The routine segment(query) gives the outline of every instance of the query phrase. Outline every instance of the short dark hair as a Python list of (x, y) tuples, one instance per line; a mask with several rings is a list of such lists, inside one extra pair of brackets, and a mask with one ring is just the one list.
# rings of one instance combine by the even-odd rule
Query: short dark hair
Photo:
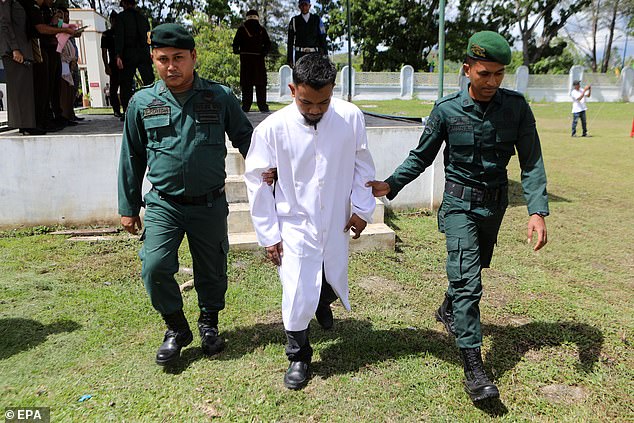
[(572, 84), (573, 86), (578, 85), (582, 84), (581, 83), (581, 81), (579, 80), (574, 80)]
[(337, 72), (335, 66), (328, 57), (319, 53), (313, 53), (304, 56), (299, 59), (294, 66), (292, 74), (293, 82), (295, 86), (305, 84), (314, 89), (318, 90), (328, 85), (335, 84)]
[(467, 65), (471, 66), (477, 62), (478, 60), (472, 57), (467, 55), (463, 61), (464, 64), (469, 64)]

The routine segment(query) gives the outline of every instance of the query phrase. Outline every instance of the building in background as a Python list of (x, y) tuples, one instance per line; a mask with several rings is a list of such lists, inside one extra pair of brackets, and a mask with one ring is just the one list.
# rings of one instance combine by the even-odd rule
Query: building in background
[(83, 94), (88, 93), (88, 96), (84, 95), (84, 99), (89, 99), (92, 107), (105, 107), (106, 105), (103, 88), (108, 80), (103, 62), (101, 59), (101, 47), (100, 43), (102, 34), (107, 28), (107, 19), (98, 13), (93, 9), (74, 9), (69, 9), (70, 15), (70, 23), (76, 24), (79, 27), (87, 26), (82, 36), (77, 39), (78, 43), (78, 62), (81, 78), (81, 90)]

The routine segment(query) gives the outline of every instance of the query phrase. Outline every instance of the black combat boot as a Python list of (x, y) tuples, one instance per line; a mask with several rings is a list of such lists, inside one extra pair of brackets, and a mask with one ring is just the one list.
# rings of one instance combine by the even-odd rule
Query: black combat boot
[(218, 312), (209, 312), (201, 311), (198, 321), (198, 327), (201, 338), (201, 347), (205, 355), (213, 355), (219, 352), (223, 349), (225, 344), (223, 339), (219, 337), (218, 326)]
[(461, 355), (464, 368), (464, 372), (466, 380), (464, 382), (465, 390), (469, 395), (472, 401), (475, 402), (491, 398), (498, 398), (500, 394), (498, 388), (489, 379), (484, 370), (481, 354), (481, 350), (478, 346), (477, 348), (461, 348)]
[(189, 327), (188, 323), (182, 310), (169, 315), (162, 315), (167, 325), (167, 330), (164, 337), (164, 341), (158, 350), (156, 356), (156, 363), (163, 366), (167, 365), (180, 357), (181, 349), (191, 343), (193, 339), (193, 335)]
[(456, 337), (454, 322), (453, 310), (451, 301), (446, 294), (443, 302), (440, 307), (436, 310), (435, 315), (436, 320), (444, 325), (449, 335)]

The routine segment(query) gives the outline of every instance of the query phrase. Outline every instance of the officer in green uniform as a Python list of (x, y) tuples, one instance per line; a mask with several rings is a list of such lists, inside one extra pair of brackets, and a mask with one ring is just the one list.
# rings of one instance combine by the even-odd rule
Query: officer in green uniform
[[(183, 27), (175, 24), (162, 24), (151, 32), (152, 58), (161, 80), (138, 91), (131, 100), (125, 119), (119, 169), (119, 211), (124, 229), (134, 234), (141, 228), (140, 207), (145, 206), (143, 244), (139, 254), (142, 261), (142, 276), (153, 306), (163, 316), (168, 328), (155, 360), (161, 366), (178, 359), (182, 348), (192, 342), (193, 336), (184, 314), (182, 297), (174, 275), (179, 270), (178, 249), (186, 233), (193, 261), (194, 281), (200, 312), (198, 326), (204, 352), (210, 355), (222, 350), (224, 342), (218, 335), (218, 312), (224, 308), (227, 283), (227, 255), (229, 247), (227, 229), (228, 204), (224, 193), (226, 144), (225, 133), (244, 157), (247, 153), (253, 128), (240, 107), (239, 101), (227, 87), (199, 77), (194, 70), (196, 55), (194, 38)], [(151, 190), (142, 199), (142, 182), (147, 168), (147, 180), (152, 184)]]
[(466, 58), (463, 69), (470, 81), (468, 88), (438, 100), (430, 115), (418, 145), (387, 180), (369, 182), (375, 196), (387, 195), (388, 200), (394, 198), (403, 187), (421, 174), (433, 162), (444, 141), (445, 193), (438, 215), (439, 230), (446, 234), (448, 289), (443, 303), (435, 314), (437, 320), (443, 323), (460, 348), (465, 372), (465, 389), (473, 401), (499, 397), (499, 391), (486, 374), (483, 367), (480, 348), (482, 344), (479, 305), (482, 291), (481, 269), (489, 267), (500, 225), (508, 203), (507, 186), (507, 166), (511, 157), (517, 153), (521, 168), (521, 180), (530, 216), (527, 230), (530, 243), (534, 232), (539, 236), (533, 250), (538, 250), (547, 243), (547, 233), (544, 218), (548, 213), (546, 178), (539, 139), (533, 114), (524, 97), (517, 92), (500, 88), (506, 66), (511, 62), (511, 51), (508, 42), (496, 32), (484, 31), (475, 34), (469, 39)]

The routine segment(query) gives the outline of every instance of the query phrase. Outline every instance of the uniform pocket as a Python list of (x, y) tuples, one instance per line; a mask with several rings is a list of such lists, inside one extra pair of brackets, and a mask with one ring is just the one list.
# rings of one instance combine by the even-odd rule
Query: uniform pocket
[(448, 236), (446, 239), (447, 252), (448, 254), (446, 266), (447, 277), (449, 282), (459, 282), (462, 280), (461, 261), (460, 239), (456, 237)]
[(450, 158), (454, 161), (459, 162), (465, 162), (469, 163), (473, 162), (474, 154), (474, 136), (473, 132), (456, 132), (448, 134), (448, 141), (450, 154)]
[(173, 129), (170, 124), (170, 117), (169, 113), (164, 115), (158, 115), (149, 117), (144, 119), (144, 124), (148, 137), (148, 148), (156, 150), (172, 148), (175, 144), (176, 138), (173, 133)]
[(195, 145), (223, 145), (225, 141), (224, 133), (218, 124), (208, 123), (202, 123), (196, 122)]
[(512, 129), (504, 129), (496, 131), (496, 146), (495, 146), (498, 157), (503, 158), (510, 158), (510, 156), (515, 155), (515, 143), (517, 139), (517, 131)]

